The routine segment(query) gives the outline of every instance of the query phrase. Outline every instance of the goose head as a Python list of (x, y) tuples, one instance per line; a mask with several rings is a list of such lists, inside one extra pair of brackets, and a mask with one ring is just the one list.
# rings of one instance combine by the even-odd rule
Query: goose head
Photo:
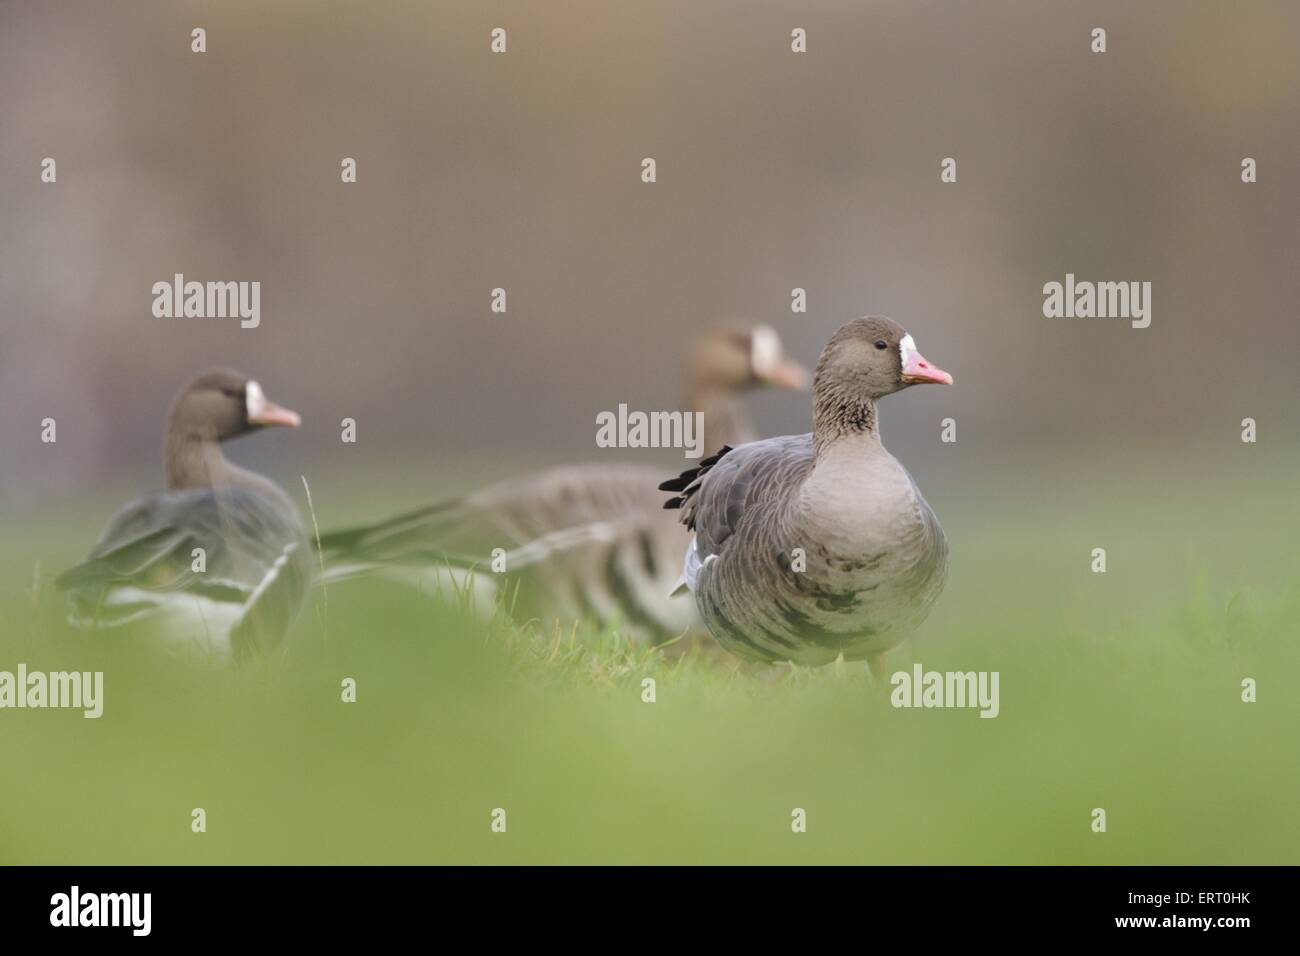
[(180, 391), (173, 403), (168, 428), (172, 437), (211, 442), (222, 442), (266, 426), (299, 427), (301, 420), (298, 414), (269, 400), (258, 383), (239, 372), (228, 369), (214, 369), (198, 375)]
[(688, 357), (688, 380), (697, 392), (715, 391), (737, 393), (764, 386), (788, 389), (802, 389), (808, 386), (808, 374), (805, 368), (786, 355), (781, 339), (774, 329), (765, 325), (735, 324), (723, 325), (707, 333), (698, 341)]
[(871, 316), (850, 321), (836, 332), (822, 351), (814, 380), (814, 389), (819, 394), (847, 396), (875, 400), (915, 384), (952, 384), (953, 378), (950, 374), (927, 361), (918, 350), (912, 336), (899, 324), (883, 316)]

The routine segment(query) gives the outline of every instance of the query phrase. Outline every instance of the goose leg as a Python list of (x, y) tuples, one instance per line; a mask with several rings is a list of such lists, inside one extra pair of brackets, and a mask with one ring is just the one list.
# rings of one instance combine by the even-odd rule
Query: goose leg
[(881, 652), (869, 656), (868, 661), (870, 670), (874, 678), (883, 682), (888, 678), (888, 671), (887, 652)]

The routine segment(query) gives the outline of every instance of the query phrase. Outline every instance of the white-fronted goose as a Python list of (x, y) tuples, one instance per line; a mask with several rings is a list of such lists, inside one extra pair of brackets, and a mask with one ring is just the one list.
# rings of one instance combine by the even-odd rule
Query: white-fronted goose
[(55, 584), (70, 594), (74, 624), (99, 629), (136, 622), (169, 639), (197, 644), (222, 655), (276, 645), (300, 609), (312, 578), (310, 547), (294, 504), (275, 482), (228, 462), (219, 444), (267, 425), (298, 426), (299, 415), (268, 400), (258, 383), (233, 370), (212, 370), (197, 377), (178, 393), (169, 415), (164, 442), (166, 489), (131, 502), (111, 518), (98, 543), (83, 562), (60, 575)]
[[(620, 620), (629, 631), (656, 639), (674, 636), (699, 622), (689, 602), (668, 599), (680, 569), (682, 530), (662, 509), (662, 497), (654, 490), (663, 473), (648, 465), (592, 464), (559, 467), (502, 481), (461, 499), (405, 514), (376, 525), (325, 535), (321, 541), (329, 581), (379, 569), (389, 576), (413, 578), (429, 590), (465, 585), (452, 569), (473, 569), (480, 600), (487, 600), (494, 583), (507, 582), (510, 605), (518, 620), (538, 619), (546, 625), (589, 618), (604, 624)], [(807, 371), (786, 357), (779, 336), (769, 327), (732, 324), (711, 330), (699, 339), (687, 357), (684, 408), (703, 412), (707, 450), (753, 437), (740, 397), (748, 390), (766, 385), (795, 389), (806, 386)], [(490, 573), (492, 551), (506, 550), (506, 576)]]
[(732, 322), (715, 327), (701, 336), (687, 353), (684, 378), (683, 409), (702, 413), (705, 433), (702, 446), (707, 455), (727, 444), (734, 445), (759, 438), (744, 401), (747, 393), (761, 386), (797, 390), (807, 388), (808, 374), (804, 367), (788, 358), (779, 335), (769, 326)]
[(904, 640), (925, 618), (942, 589), (947, 569), (947, 545), (942, 529), (908, 472), (882, 445), (877, 425), (876, 400), (916, 383), (952, 383), (952, 376), (926, 362), (905, 330), (888, 318), (870, 317), (849, 322), (835, 333), (821, 354), (814, 379), (814, 431), (810, 434), (767, 439), (727, 449), (659, 487), (677, 493), (664, 507), (682, 509), (682, 521), (694, 532), (687, 549), (683, 578), (708, 629), (724, 646), (750, 659), (820, 664), (837, 659), (871, 658), (873, 672), (884, 672), (884, 653)]

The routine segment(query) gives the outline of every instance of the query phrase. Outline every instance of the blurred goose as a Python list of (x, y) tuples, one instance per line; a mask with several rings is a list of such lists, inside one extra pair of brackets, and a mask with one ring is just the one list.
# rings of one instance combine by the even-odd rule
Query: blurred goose
[(299, 426), (299, 415), (268, 400), (258, 383), (231, 369), (202, 373), (182, 389), (172, 405), (164, 441), (166, 490), (142, 497), (116, 512), (85, 561), (56, 578), (56, 585), (70, 594), (73, 624), (101, 629), (136, 622), (171, 640), (196, 642), (221, 656), (275, 645), (298, 613), (311, 579), (311, 552), (298, 514), (290, 498), (272, 481), (228, 462), (219, 444), (267, 425)]
[[(327, 582), (377, 570), (436, 591), (463, 590), (471, 568), (477, 603), (491, 602), (497, 593), (494, 585), (504, 581), (510, 609), (517, 620), (572, 621), (587, 618), (606, 624), (618, 621), (630, 632), (656, 640), (675, 636), (699, 623), (690, 603), (668, 599), (679, 571), (683, 531), (664, 511), (656, 486), (662, 474), (654, 467), (622, 464), (588, 464), (560, 467), (499, 482), (462, 499), (424, 508), (378, 524), (322, 536)], [(786, 357), (781, 341), (771, 327), (731, 325), (715, 328), (700, 338), (687, 357), (684, 408), (703, 412), (706, 448), (750, 439), (754, 432), (741, 400), (744, 392), (765, 385), (787, 388), (806, 387), (807, 371)], [(504, 550), (505, 576), (491, 574), (493, 550)]]
[(946, 577), (948, 549), (942, 528), (908, 472), (883, 446), (877, 426), (877, 400), (915, 383), (952, 383), (952, 376), (925, 361), (907, 331), (885, 317), (870, 317), (850, 322), (837, 331), (822, 352), (814, 378), (814, 431), (810, 434), (773, 438), (726, 449), (659, 487), (677, 493), (664, 507), (682, 510), (682, 521), (694, 534), (687, 548), (682, 582), (692, 593), (707, 628), (722, 644), (743, 657), (819, 665), (837, 659), (870, 658), (874, 674), (884, 675), (885, 652), (900, 643), (922, 622), (939, 595)]

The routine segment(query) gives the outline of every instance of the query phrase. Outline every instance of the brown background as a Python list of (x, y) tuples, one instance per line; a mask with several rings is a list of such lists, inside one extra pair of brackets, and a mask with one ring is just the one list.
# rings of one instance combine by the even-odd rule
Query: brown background
[[(158, 483), (158, 438), (167, 400), (190, 372), (213, 363), (242, 367), (307, 419), (303, 431), (243, 441), (233, 454), (291, 484), (298, 474), (395, 475), (448, 487), (546, 462), (638, 453), (596, 450), (594, 416), (601, 409), (675, 407), (681, 351), (697, 329), (723, 314), (772, 323), (806, 364), (843, 320), (882, 311), (908, 325), (924, 354), (956, 375), (954, 389), (915, 389), (885, 407), (886, 440), (919, 476), (948, 456), (943, 478), (1006, 473), (1010, 482), (1043, 457), (1114, 469), (1138, 448), (1156, 456), (1158, 480), (1176, 480), (1235, 445), (1241, 417), (1259, 418), (1262, 441), (1295, 443), (1300, 145), (1299, 6), (1288, 3), (714, 3), (9, 2), (0, 11), (0, 508), (30, 515), (94, 488)], [(244, 331), (234, 321), (154, 319), (150, 286), (178, 271), (195, 280), (261, 280), (262, 328)], [(1043, 318), (1041, 285), (1069, 272), (1083, 279), (1152, 281), (1154, 324)], [(807, 398), (764, 394), (755, 405), (764, 433), (807, 430)], [(939, 418), (958, 417), (959, 446), (938, 444)], [(337, 421), (356, 417), (361, 442), (342, 447)], [(39, 420), (58, 418), (58, 446), (39, 444)], [(508, 28), (509, 53), (489, 53), (489, 29)], [(1091, 27), (1108, 28), (1109, 53), (1089, 53)], [(508, 288), (508, 315), (488, 312), (492, 287)], [(790, 314), (791, 287), (808, 289), (809, 314)], [(359, 183), (339, 183), (341, 157), (358, 159)], [(1240, 183), (1241, 157), (1258, 159), (1260, 182)], [(58, 160), (58, 185), (39, 183), (42, 157)], [(659, 183), (639, 182), (641, 157), (657, 158)], [(958, 184), (940, 184), (939, 161), (958, 159)], [(792, 27), (808, 29), (809, 53), (789, 52)], [(192, 27), (208, 29), (208, 53), (189, 52)]]

